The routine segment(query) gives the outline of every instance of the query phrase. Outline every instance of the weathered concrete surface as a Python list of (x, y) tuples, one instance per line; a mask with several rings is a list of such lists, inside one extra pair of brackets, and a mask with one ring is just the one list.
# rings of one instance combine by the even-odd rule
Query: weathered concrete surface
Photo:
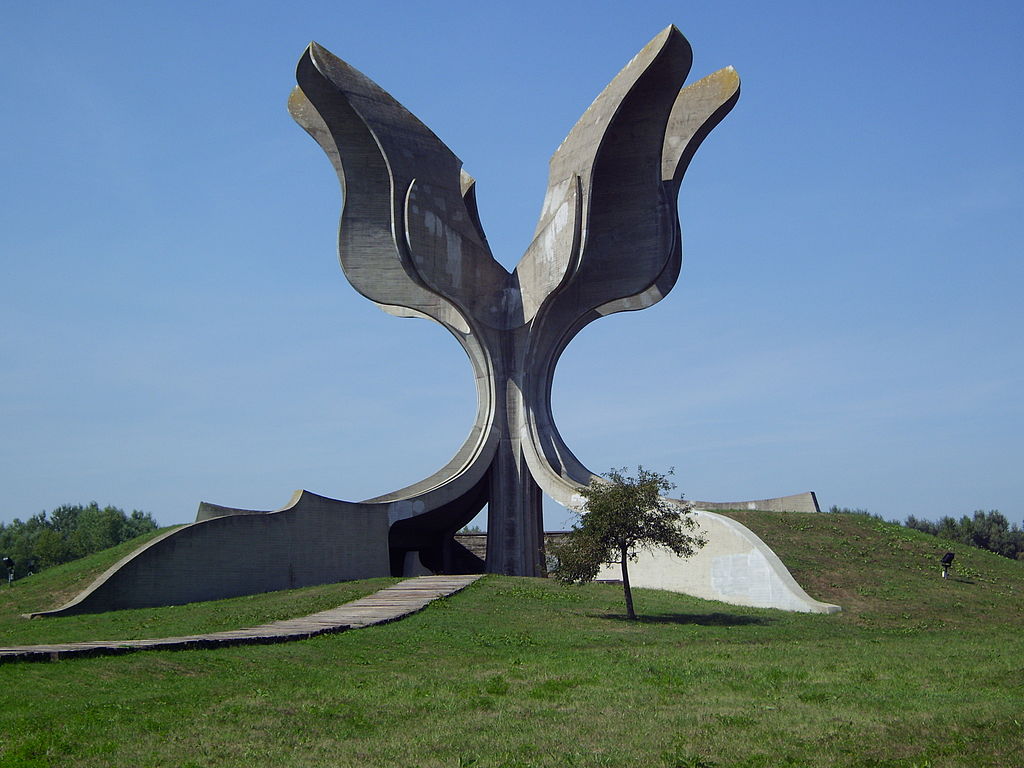
[(375, 505), (345, 504), (306, 493), (298, 496), (290, 507), (274, 513), (226, 516), (203, 520), (172, 531), (152, 541), (114, 565), (72, 601), (56, 610), (39, 612), (32, 616), (48, 616), (187, 603), (355, 579), (391, 575), (386, 511)]
[[(572, 454), (557, 431), (550, 406), (555, 365), (566, 346), (585, 325), (609, 314), (648, 308), (669, 293), (679, 275), (682, 253), (677, 197), (684, 173), (699, 145), (737, 102), (741, 84), (730, 66), (684, 88), (692, 59), (689, 42), (671, 25), (649, 42), (600, 93), (555, 152), (550, 162), (548, 187), (534, 239), (512, 273), (493, 258), (477, 214), (474, 180), (463, 170), (461, 161), (419, 120), (369, 78), (313, 42), (300, 59), (288, 110), (317, 142), (335, 168), (344, 191), (338, 252), (344, 273), (356, 290), (393, 316), (427, 318), (447, 328), (467, 352), (477, 384), (477, 414), (468, 438), (452, 460), (431, 477), (398, 491), (354, 504), (316, 496), (316, 504), (294, 501), (282, 510), (263, 512), (202, 504), (195, 525), (180, 529), (125, 560), (65, 610), (90, 610), (202, 599), (381, 573), (486, 571), (535, 576), (544, 572), (541, 491), (567, 506), (579, 506), (578, 490), (597, 477)], [(488, 544), (485, 564), (454, 541), (454, 533), (487, 504)]]
[[(764, 543), (744, 526), (724, 516), (702, 510), (694, 511), (698, 523), (709, 539), (709, 544), (693, 558), (681, 559), (665, 551), (641, 552), (636, 562), (629, 565), (630, 580), (633, 586), (673, 591), (732, 604), (800, 612), (837, 613), (841, 607), (814, 600), (797, 583), (784, 565)], [(457, 540), (478, 556), (485, 556), (486, 536), (482, 534), (458, 534)], [(618, 564), (605, 566), (597, 575), (600, 580), (620, 580), (621, 572)], [(547, 543), (564, 536), (566, 532), (546, 532)]]
[(708, 510), (752, 510), (786, 512), (821, 512), (815, 493), (811, 491), (788, 496), (749, 501), (725, 502), (716, 502), (696, 501), (692, 502), (694, 508)]
[[(841, 610), (839, 606), (818, 601), (812, 598), (801, 588), (775, 553), (746, 527), (722, 515), (704, 510), (694, 510), (694, 515), (709, 542), (694, 556), (685, 560), (661, 550), (639, 552), (637, 561), (628, 565), (631, 586), (669, 590), (737, 605), (814, 613), (835, 613)], [(622, 579), (619, 565), (606, 565), (598, 574), (598, 579)]]
[[(550, 393), (555, 365), (565, 346), (587, 324), (608, 314), (648, 307), (668, 293), (678, 276), (682, 255), (676, 199), (684, 171), (700, 143), (737, 101), (740, 81), (730, 67), (683, 89), (692, 59), (690, 45), (676, 28), (668, 27), (641, 50), (597, 97), (552, 157), (547, 190), (535, 236), (516, 269), (510, 274), (490, 253), (474, 204), (474, 183), (451, 150), (379, 86), (314, 43), (300, 61), (289, 110), (324, 150), (336, 169), (345, 191), (339, 242), (341, 266), (358, 291), (393, 315), (430, 318), (447, 328), (467, 350), (478, 385), (478, 415), (464, 452), (489, 475), (487, 571), (538, 576), (543, 570), (541, 490), (562, 501), (596, 477), (571, 454), (558, 433), (551, 414)], [(404, 527), (411, 533), (419, 524), (410, 520)]]

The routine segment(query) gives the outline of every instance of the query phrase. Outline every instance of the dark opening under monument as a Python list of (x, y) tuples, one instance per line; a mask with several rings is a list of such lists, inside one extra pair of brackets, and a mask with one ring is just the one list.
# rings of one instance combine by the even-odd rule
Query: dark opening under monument
[[(465, 350), (475, 371), (477, 416), (464, 445), (442, 469), (417, 484), (362, 502), (339, 501), (301, 491), (283, 508), (265, 513), (201, 503), (196, 522), (163, 536), (125, 559), (59, 613), (176, 603), (387, 574), (491, 572), (534, 577), (543, 574), (542, 491), (566, 506), (578, 505), (577, 491), (595, 477), (571, 452), (558, 433), (551, 412), (551, 381), (560, 354), (582, 328), (604, 315), (647, 308), (666, 296), (679, 276), (682, 254), (677, 198), (684, 172), (701, 142), (737, 103), (740, 79), (730, 66), (683, 88), (692, 60), (689, 42), (671, 26), (646, 45), (597, 97), (552, 156), (547, 190), (535, 236), (511, 274), (493, 258), (476, 211), (473, 179), (464, 171), (460, 160), (422, 123), (369, 78), (314, 43), (301, 56), (289, 108), (296, 121), (319, 143), (336, 169), (344, 192), (338, 249), (344, 273), (356, 290), (391, 315), (431, 319), (448, 329)], [(700, 520), (710, 539), (707, 559), (697, 558), (688, 592), (728, 599), (730, 589), (751, 592), (751, 561), (807, 598), (770, 551), (745, 527), (705, 512)], [(486, 564), (454, 540), (454, 533), (488, 505)]]

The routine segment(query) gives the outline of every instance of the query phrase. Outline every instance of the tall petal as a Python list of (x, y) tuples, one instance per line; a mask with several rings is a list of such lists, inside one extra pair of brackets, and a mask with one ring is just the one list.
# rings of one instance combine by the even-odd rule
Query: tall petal
[(426, 126), (374, 82), (314, 42), (297, 65), (298, 94), (292, 98), (292, 115), (323, 147), (335, 166), (344, 189), (345, 199), (339, 238), (339, 251), (346, 275), (359, 292), (381, 305), (408, 307), (433, 317), (447, 303), (464, 316), (479, 311), (481, 286), (489, 293), (502, 290), (509, 275), (491, 255), (466, 196), (461, 162)]
[[(647, 44), (590, 105), (551, 159), (548, 192), (537, 234), (541, 234), (564, 207), (564, 201), (577, 184), (581, 194), (578, 248), (573, 252), (564, 247), (569, 237), (560, 238), (554, 251), (536, 240), (518, 268), (525, 306), (538, 307), (557, 303), (580, 315), (609, 301), (642, 291), (655, 281), (669, 259), (674, 231), (674, 211), (666, 197), (661, 172), (665, 128), (675, 99), (691, 66), (692, 54), (687, 40), (671, 25)], [(534, 265), (539, 261), (546, 263), (543, 269)], [(564, 318), (570, 325), (576, 318)]]

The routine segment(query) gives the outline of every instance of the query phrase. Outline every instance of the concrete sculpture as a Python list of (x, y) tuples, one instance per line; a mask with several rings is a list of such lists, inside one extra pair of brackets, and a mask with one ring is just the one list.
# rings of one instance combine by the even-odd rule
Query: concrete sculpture
[[(739, 77), (729, 66), (683, 89), (692, 60), (690, 45), (675, 27), (668, 27), (639, 52), (593, 102), (552, 157), (548, 187), (534, 239), (511, 274), (493, 258), (476, 212), (473, 181), (456, 156), (420, 121), (370, 79), (314, 42), (301, 57), (289, 108), (296, 121), (319, 143), (336, 169), (344, 194), (339, 245), (341, 267), (355, 289), (391, 315), (429, 319), (447, 328), (465, 350), (474, 369), (478, 399), (476, 420), (466, 441), (448, 465), (417, 484), (361, 503), (342, 502), (300, 491), (284, 509), (264, 513), (201, 503), (196, 523), (168, 534), (118, 564), (61, 612), (173, 603), (384, 574), (493, 572), (533, 577), (543, 573), (542, 491), (564, 505), (578, 504), (578, 489), (596, 477), (564, 445), (550, 411), (552, 378), (560, 353), (583, 327), (604, 315), (647, 308), (666, 296), (679, 275), (682, 255), (677, 198), (683, 175), (699, 144), (733, 107), (739, 96)], [(455, 541), (453, 534), (488, 506), (488, 545), (485, 563)], [(708, 532), (727, 553), (748, 552), (752, 533), (710, 522)]]
[[(473, 366), (478, 387), (478, 409), (474, 429), (460, 455), (468, 458), (433, 479), (430, 485), (452, 488), (456, 499), (429, 510), (452, 528), (463, 522), (464, 509), (488, 503), (488, 571), (535, 576), (543, 572), (541, 490), (563, 504), (594, 477), (563, 443), (551, 416), (550, 393), (555, 364), (566, 345), (587, 324), (604, 315), (648, 307), (664, 297), (676, 281), (682, 260), (676, 197), (684, 171), (699, 144), (737, 101), (740, 80), (730, 67), (681, 90), (692, 60), (689, 43), (671, 26), (649, 43), (598, 96), (552, 157), (547, 191), (535, 237), (511, 274), (492, 257), (474, 205), (474, 182), (455, 155), (425, 126), (373, 82), (319, 46), (312, 44), (300, 62), (289, 109), (333, 161), (346, 193), (340, 233), (340, 261), (355, 289), (393, 315), (431, 318), (448, 329), (464, 347)], [(423, 546), (419, 523), (411, 519), (394, 524), (408, 533), (411, 547)]]

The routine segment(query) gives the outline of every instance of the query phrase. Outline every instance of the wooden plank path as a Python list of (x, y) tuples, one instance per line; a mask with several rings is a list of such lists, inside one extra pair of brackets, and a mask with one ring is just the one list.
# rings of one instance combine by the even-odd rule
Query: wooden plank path
[(0, 647), (0, 663), (19, 660), (56, 660), (69, 657), (116, 654), (153, 649), (189, 649), (248, 644), (264, 644), (291, 641), (394, 621), (421, 610), (434, 600), (454, 594), (480, 578), (481, 574), (425, 576), (408, 579), (365, 597), (325, 611), (294, 619), (283, 620), (249, 628), (186, 636), (136, 640), (93, 641), (7, 647)]

